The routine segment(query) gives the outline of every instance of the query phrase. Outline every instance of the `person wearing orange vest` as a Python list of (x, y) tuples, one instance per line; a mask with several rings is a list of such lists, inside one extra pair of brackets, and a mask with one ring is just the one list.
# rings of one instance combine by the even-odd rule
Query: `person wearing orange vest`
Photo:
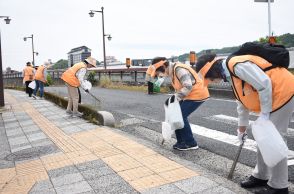
[(208, 84), (213, 82), (217, 82), (220, 80), (213, 80), (205, 78), (206, 75), (214, 63), (218, 60), (223, 60), (223, 58), (218, 58), (217, 59), (216, 54), (211, 54), (207, 55), (203, 55), (198, 58), (196, 67), (196, 71), (201, 79), (204, 81), (204, 85), (207, 87), (208, 87)]
[(175, 131), (177, 142), (172, 148), (183, 151), (184, 150), (194, 150), (199, 148), (196, 141), (193, 136), (192, 132), (191, 127), (188, 120), (188, 116), (198, 108), (204, 102), (209, 98), (209, 95), (207, 87), (205, 87), (203, 82), (195, 71), (189, 65), (178, 63), (174, 63), (170, 62), (164, 57), (158, 57), (153, 59), (152, 64), (157, 67), (156, 70), (156, 75), (164, 74), (166, 76), (170, 77), (172, 81), (172, 85), (176, 91), (175, 96), (180, 104), (181, 109), (184, 123), (184, 127), (181, 129), (176, 129)]
[(145, 79), (148, 85), (148, 94), (153, 94), (153, 89), (154, 85), (153, 83), (155, 79), (154, 80), (155, 76), (155, 71), (156, 67), (155, 69), (154, 65), (149, 65), (148, 69), (147, 67), (146, 75)]
[[(237, 101), (237, 110), (239, 119), (237, 132), (240, 143), (246, 140), (247, 136), (246, 129), (249, 124), (249, 112), (259, 113), (258, 121), (267, 120), (271, 120), (285, 141), (287, 133), (287, 129), (294, 110), (294, 75), (284, 68), (280, 67), (276, 67), (261, 57), (252, 55), (242, 55), (240, 56), (234, 56), (230, 58), (221, 60), (215, 61), (211, 68), (205, 76), (206, 79), (217, 80), (226, 79), (231, 85)], [(241, 187), (246, 188), (251, 188), (265, 186), (265, 187), (255, 192), (260, 194), (277, 193), (281, 194), (288, 193), (288, 173), (287, 158), (285, 158), (274, 167), (270, 168), (265, 164), (259, 149), (257, 149), (257, 164), (252, 174), (248, 179), (241, 182)], [(270, 144), (273, 142), (267, 142)]]
[(35, 74), (35, 80), (36, 84), (33, 94), (33, 98), (36, 99), (37, 99), (36, 95), (39, 89), (40, 89), (40, 99), (43, 99), (44, 93), (44, 85), (47, 81), (47, 67), (49, 64), (50, 63), (46, 62), (45, 63), (39, 66), (38, 67)]
[(152, 64), (147, 68), (145, 80), (147, 81), (148, 85), (148, 94), (152, 94), (154, 93), (153, 88), (154, 88), (154, 84), (156, 75), (156, 69), (159, 67), (158, 64)]
[(87, 59), (74, 65), (65, 71), (62, 75), (61, 79), (65, 81), (66, 84), (68, 89), (68, 93), (69, 97), (68, 98), (68, 105), (66, 111), (66, 113), (71, 114), (73, 118), (74, 117), (81, 117), (82, 113), (78, 112), (78, 102), (79, 98), (78, 87), (82, 87), (86, 92), (89, 92), (91, 85), (87, 80), (84, 80), (84, 77), (88, 68), (96, 67), (96, 59), (92, 58), (93, 57), (88, 57)]
[(29, 85), (34, 79), (34, 68), (32, 66), (31, 62), (28, 62), (27, 61), (26, 66), (23, 70), (23, 82), (25, 83), (26, 89), (26, 93), (30, 96), (28, 97), (32, 97), (33, 91), (33, 89), (29, 87)]

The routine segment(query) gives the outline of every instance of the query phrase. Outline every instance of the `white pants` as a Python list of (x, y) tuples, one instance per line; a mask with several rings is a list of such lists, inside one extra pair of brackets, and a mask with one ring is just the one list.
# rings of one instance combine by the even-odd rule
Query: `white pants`
[[(281, 161), (275, 166), (271, 168), (270, 168), (265, 164), (259, 149), (257, 149), (257, 163), (254, 170), (252, 175), (257, 178), (265, 180), (269, 180), (268, 183), (269, 186), (279, 189), (288, 187), (288, 173), (287, 158), (286, 158)], [(288, 126), (292, 118), (292, 113), (294, 110), (294, 97), (292, 97), (292, 99), (280, 109), (270, 114), (270, 119), (276, 127), (279, 132), (283, 138), (286, 143), (286, 138)]]

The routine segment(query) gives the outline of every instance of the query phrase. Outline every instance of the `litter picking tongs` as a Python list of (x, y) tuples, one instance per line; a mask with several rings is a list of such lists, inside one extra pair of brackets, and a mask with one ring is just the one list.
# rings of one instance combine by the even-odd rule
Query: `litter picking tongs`
[(86, 92), (84, 89), (84, 91), (92, 97), (98, 102), (101, 103), (101, 100), (99, 99), (91, 93), (90, 92)]
[(229, 174), (227, 178), (230, 180), (232, 180), (234, 171), (235, 171), (236, 165), (239, 159), (239, 157), (243, 147), (245, 141), (243, 140), (241, 144), (239, 146), (237, 154), (230, 170)]

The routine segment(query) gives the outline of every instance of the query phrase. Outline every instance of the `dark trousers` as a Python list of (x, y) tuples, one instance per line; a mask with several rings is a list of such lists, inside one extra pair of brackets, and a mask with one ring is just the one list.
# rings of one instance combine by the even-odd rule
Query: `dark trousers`
[(184, 144), (194, 146), (192, 145), (197, 145), (197, 143), (193, 136), (192, 130), (188, 120), (188, 116), (198, 108), (203, 102), (190, 100), (183, 100), (185, 101), (180, 101), (180, 105), (184, 122), (184, 128), (176, 130), (175, 132), (178, 144)]
[(78, 103), (81, 103), (81, 93), (79, 87), (78, 90), (79, 98)]
[(34, 90), (33, 89), (29, 87), (29, 84), (33, 81), (25, 81), (26, 91), (26, 92), (29, 96), (30, 97), (31, 97)]
[(154, 84), (152, 82), (148, 81), (148, 94), (152, 94), (153, 92)]

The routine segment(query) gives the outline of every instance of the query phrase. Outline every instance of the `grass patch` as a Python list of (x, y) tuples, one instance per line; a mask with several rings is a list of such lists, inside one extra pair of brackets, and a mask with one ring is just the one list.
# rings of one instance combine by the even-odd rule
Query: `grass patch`
[[(145, 85), (130, 85), (126, 83), (118, 82), (112, 82), (112, 83), (107, 85), (103, 85), (103, 88), (114, 89), (124, 90), (133, 91), (146, 92), (147, 94), (147, 86)], [(161, 87), (160, 89), (160, 93), (170, 93), (171, 91), (172, 90), (168, 87)], [(101, 85), (98, 86), (102, 87)]]
[(12, 89), (20, 91), (25, 91), (26, 88), (25, 87), (15, 86), (6, 86), (3, 88), (8, 89)]
[(103, 88), (108, 88), (112, 85), (112, 81), (111, 80), (108, 76), (105, 75), (101, 77), (99, 81), (99, 86)]
[[(83, 113), (83, 118), (89, 121), (98, 125), (101, 125), (103, 121), (103, 118), (101, 118), (101, 114), (100, 116), (97, 112), (98, 111), (91, 108), (90, 105), (83, 105), (79, 104), (78, 109), (79, 111)], [(61, 107), (65, 109), (67, 108), (68, 100), (58, 95), (52, 93), (46, 92), (44, 92), (44, 98), (47, 100), (52, 102)], [(25, 88), (23, 87), (13, 87), (9, 86), (11, 87), (4, 87), (7, 89), (12, 89), (21, 91), (25, 91)]]
[[(92, 109), (90, 105), (83, 105), (79, 104), (78, 109), (79, 111), (83, 113), (83, 118), (90, 121), (91, 122), (97, 124), (101, 124), (97, 119), (99, 116), (96, 110)], [(44, 98), (56, 104), (61, 107), (66, 109), (67, 108), (68, 100), (67, 100), (62, 97), (58, 95), (47, 92), (44, 92)]]

